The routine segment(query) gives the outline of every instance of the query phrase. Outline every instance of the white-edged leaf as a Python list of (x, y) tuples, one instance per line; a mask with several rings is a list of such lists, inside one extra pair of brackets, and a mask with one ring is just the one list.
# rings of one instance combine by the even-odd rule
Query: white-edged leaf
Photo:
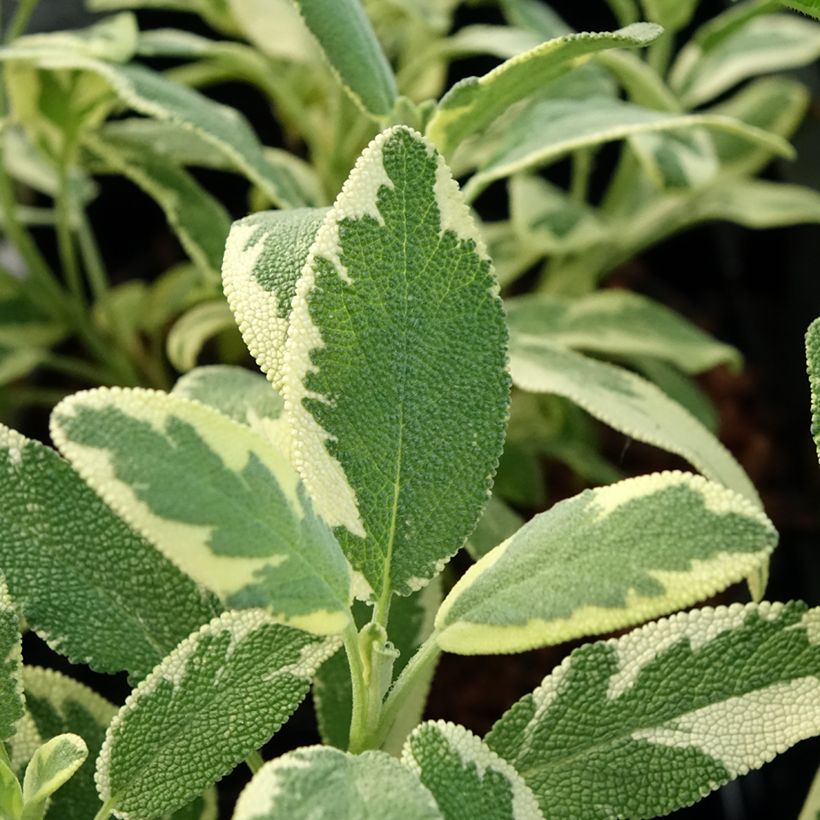
[(741, 355), (735, 348), (717, 341), (667, 307), (644, 296), (621, 289), (607, 289), (576, 299), (537, 294), (505, 300), (512, 343), (547, 341), (565, 347), (600, 354), (616, 356), (651, 356), (668, 362), (688, 373), (700, 373), (723, 363), (737, 368), (741, 362)]
[(512, 764), (535, 794), (546, 816), (560, 820), (609, 820), (615, 816), (639, 820), (657, 817), (695, 802), (720, 785), (761, 765), (801, 740), (820, 732), (820, 611), (798, 603), (764, 603), (696, 610), (649, 624), (620, 639), (588, 644), (574, 651), (533, 693), (524, 697), (497, 722), (485, 740), (494, 751)]
[(544, 817), (532, 792), (511, 765), (497, 755), (478, 737), (461, 726), (442, 721), (429, 721), (420, 725), (412, 732), (405, 745), (402, 760), (419, 778), (424, 785), (433, 795), (445, 820), (457, 820), (468, 817), (491, 817), (498, 820), (543, 820)]
[(379, 751), (368, 751), (356, 756), (335, 749), (315, 746), (299, 749), (268, 763), (259, 771), (241, 794), (232, 820), (305, 820), (334, 817), (361, 820), (369, 818), (389, 817), (393, 820), (443, 820), (433, 797), (410, 771), (390, 755)]
[(223, 598), (229, 608), (264, 607), (296, 626), (325, 634), (341, 631), (349, 621), (350, 583), (348, 566), (331, 531), (315, 514), (298, 476), (281, 453), (259, 434), (202, 403), (156, 391), (137, 389), (100, 389), (78, 393), (61, 402), (52, 414), (52, 438), (89, 484), (120, 514), (190, 576)]
[(568, 34), (548, 41), (507, 61), (480, 78), (470, 77), (455, 84), (440, 101), (437, 109), (427, 126), (427, 136), (448, 157), (468, 135), (484, 129), (512, 105), (539, 90), (547, 83), (585, 62), (593, 53), (611, 48), (639, 48), (647, 45), (657, 38), (661, 30), (653, 24), (636, 24), (614, 32)]
[(24, 701), (22, 675), (22, 654), (21, 635), (18, 617), (4, 579), (0, 574), (0, 660), (0, 715), (0, 742), (9, 741), (15, 734), (16, 728), (24, 713)]
[(491, 264), (469, 211), (441, 156), (421, 135), (401, 125), (382, 133), (363, 153), (318, 232), (295, 293), (286, 343), (283, 397), (293, 436), (292, 456), (322, 517), (336, 529), (343, 549), (360, 576), (356, 596), (406, 594), (425, 585), (464, 543), (482, 511), (503, 443), (503, 430), (509, 399), (509, 378), (506, 367), (506, 325)]
[(46, 804), (52, 794), (67, 782), (87, 759), (88, 749), (82, 738), (75, 734), (68, 733), (56, 736), (39, 747), (26, 768), (23, 784), (23, 809), (22, 820), (40, 820), (44, 817)]
[(811, 396), (811, 431), (815, 441), (819, 459), (820, 457), (820, 319), (816, 319), (809, 328), (806, 335), (806, 350)]
[(226, 297), (250, 352), (269, 379), (280, 390), (282, 386), (285, 344), (292, 302), (296, 289), (296, 285), (320, 226), (327, 216), (327, 209), (302, 208), (285, 211), (269, 211), (255, 214), (233, 223), (225, 249), (223, 268), (223, 284)]
[(181, 372), (187, 372), (196, 367), (197, 359), (206, 343), (212, 338), (223, 332), (235, 327), (234, 318), (226, 302), (222, 298), (197, 304), (180, 316), (170, 329), (166, 341), (166, 352), (169, 360), (174, 367)]
[(338, 645), (337, 639), (318, 638), (275, 622), (262, 610), (223, 613), (181, 643), (130, 695), (109, 728), (97, 765), (97, 784), (101, 799), (130, 820), (146, 820), (182, 807), (260, 747), (281, 727), (304, 697), (316, 669)]
[(778, 539), (772, 523), (747, 498), (696, 475), (671, 472), (643, 476), (582, 493), (538, 515), (470, 568), (449, 593), (436, 616), (437, 640), (444, 650), (466, 654), (522, 651), (590, 635), (608, 633), (686, 607), (707, 598), (765, 567)]
[(658, 388), (640, 377), (620, 367), (595, 360), (545, 341), (518, 343), (511, 351), (511, 371), (514, 383), (523, 390), (538, 393), (552, 393), (566, 397), (606, 424), (631, 437), (682, 456), (706, 476), (735, 490), (760, 507), (760, 500), (748, 477), (726, 448), (705, 429), (690, 413), (670, 399)]
[(132, 678), (141, 678), (189, 633), (219, 612), (215, 599), (203, 591), (115, 515), (56, 452), (9, 429), (0, 426), (0, 488), (3, 500), (0, 506), (0, 564), (14, 600), (30, 627), (57, 651), (76, 663), (86, 663), (101, 673), (126, 670)]

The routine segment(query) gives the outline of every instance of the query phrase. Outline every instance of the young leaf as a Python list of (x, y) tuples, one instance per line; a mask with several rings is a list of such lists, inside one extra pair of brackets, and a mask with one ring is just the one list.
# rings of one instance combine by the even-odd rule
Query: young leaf
[[(83, 685), (56, 671), (26, 665), (23, 671), (27, 715), (32, 722), (39, 741), (67, 733), (80, 736), (88, 747), (88, 760), (52, 798), (46, 816), (51, 819), (93, 817), (99, 808), (99, 800), (95, 788), (93, 763), (100, 751), (107, 728), (117, 711), (116, 707)], [(15, 741), (13, 759), (18, 756)]]
[(623, 356), (653, 356), (675, 365), (687, 373), (700, 373), (721, 364), (728, 364), (736, 368), (742, 363), (740, 353), (734, 348), (715, 340), (672, 310), (646, 297), (621, 289), (601, 290), (577, 300), (538, 294), (506, 300), (511, 337), (514, 343), (547, 341), (561, 346), (604, 355)]
[(777, 541), (777, 532), (764, 514), (743, 497), (701, 477), (681, 472), (651, 474), (582, 493), (537, 516), (467, 571), (449, 593), (436, 617), (437, 641), (444, 650), (465, 654), (521, 651), (626, 627), (695, 604), (764, 567)]
[(809, 379), (810, 383), (812, 420), (811, 431), (815, 441), (819, 459), (820, 457), (820, 319), (816, 319), (809, 328), (806, 335), (806, 347)]
[(52, 415), (52, 438), (85, 478), (120, 513), (183, 570), (224, 599), (229, 608), (263, 606), (297, 626), (326, 634), (341, 631), (349, 620), (349, 574), (346, 562), (329, 528), (317, 517), (298, 477), (283, 456), (268, 441), (245, 426), (200, 403), (157, 391), (112, 389), (79, 392), (60, 403)]
[(506, 327), (492, 267), (469, 212), (441, 156), (420, 135), (401, 125), (383, 133), (363, 153), (317, 234), (294, 297), (286, 346), (283, 396), (294, 439), (293, 458), (321, 515), (335, 528), (348, 559), (362, 576), (357, 595), (387, 599), (392, 591), (405, 595), (423, 586), (462, 545), (483, 509), (502, 445), (509, 397), (509, 378), (506, 368)]
[(233, 223), (224, 252), (223, 281), (225, 294), (250, 353), (270, 380), (280, 390), (282, 386), (285, 342), (296, 284), (320, 226), (327, 216), (327, 209), (299, 209), (258, 213)]
[(97, 785), (101, 798), (112, 810), (136, 820), (146, 820), (180, 808), (227, 773), (274, 734), (304, 698), (315, 670), (339, 644), (335, 639), (322, 639), (277, 623), (261, 609), (224, 613), (185, 640), (134, 690), (110, 726), (97, 765)]
[(693, 803), (724, 783), (762, 765), (797, 742), (820, 732), (820, 646), (817, 641), (820, 611), (799, 603), (773, 604), (764, 603), (696, 610), (650, 624), (620, 639), (588, 644), (576, 650), (531, 694), (522, 699), (498, 721), (486, 738), (487, 744), (515, 767), (535, 794), (545, 815), (557, 819), (608, 820), (613, 817), (654, 818)]
[(366, 113), (382, 118), (389, 114), (398, 94), (392, 70), (361, 4), (360, 0), (293, 0), (300, 12), (307, 26), (320, 45), (331, 68), (353, 101)]
[(23, 809), (22, 820), (42, 820), (49, 797), (68, 781), (84, 762), (89, 752), (83, 739), (75, 734), (61, 734), (48, 741), (37, 750), (26, 768), (23, 785)]
[(634, 48), (649, 45), (662, 31), (657, 25), (644, 23), (633, 25), (615, 32), (568, 34), (548, 41), (506, 62), (479, 78), (471, 77), (456, 83), (441, 100), (427, 127), (427, 136), (446, 156), (450, 155), (466, 136), (484, 129), (517, 101), (524, 99), (540, 89), (547, 83), (583, 63), (596, 52), (611, 48)]
[(0, 562), (13, 598), (30, 626), (54, 648), (76, 663), (86, 663), (101, 673), (126, 670), (134, 678), (144, 677), (182, 638), (218, 613), (217, 603), (115, 515), (54, 451), (7, 428), (0, 427), (0, 491), (4, 500), (0, 512)]
[(22, 790), (15, 774), (7, 763), (0, 759), (0, 816), (8, 820), (19, 820), (22, 810)]
[(525, 340), (511, 348), (511, 371), (515, 385), (524, 390), (536, 393), (552, 393), (566, 397), (600, 420), (631, 437), (682, 456), (706, 476), (734, 490), (760, 507), (759, 497), (747, 476), (728, 451), (689, 413), (670, 399), (657, 387), (625, 369), (592, 359), (543, 340), (537, 342)]
[(381, 751), (368, 751), (356, 756), (334, 749), (316, 746), (299, 749), (265, 765), (241, 794), (232, 820), (308, 820), (315, 817), (364, 818), (389, 817), (393, 820), (443, 820), (433, 797), (412, 773), (394, 758)]
[(180, 316), (170, 329), (166, 341), (166, 353), (171, 364), (179, 371), (186, 372), (194, 368), (198, 357), (207, 341), (222, 332), (236, 328), (233, 317), (227, 304), (222, 298), (199, 303)]
[(465, 544), (465, 548), (472, 558), (477, 561), (495, 547), (505, 541), (523, 526), (524, 519), (494, 493), (490, 498), (482, 516), (473, 532)]
[(496, 754), (479, 738), (463, 727), (442, 721), (428, 721), (417, 727), (409, 737), (404, 749), (402, 760), (419, 778), (424, 785), (433, 795), (445, 820), (457, 820), (468, 817), (491, 817), (500, 820), (543, 820), (544, 817), (532, 792), (512, 766)]
[(15, 735), (17, 725), (24, 713), (24, 703), (22, 679), (22, 659), (21, 636), (18, 618), (4, 578), (0, 574), (0, 656), (2, 663), (0, 670), (0, 743), (8, 741)]

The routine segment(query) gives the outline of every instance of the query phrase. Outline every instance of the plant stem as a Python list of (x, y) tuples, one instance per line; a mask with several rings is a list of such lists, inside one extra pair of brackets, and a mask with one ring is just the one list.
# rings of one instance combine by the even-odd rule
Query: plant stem
[(80, 359), (53, 353), (49, 353), (42, 361), (42, 365), (56, 372), (82, 379), (94, 385), (110, 381), (110, 374), (103, 369)]
[(111, 815), (112, 810), (115, 804), (112, 798), (109, 798), (102, 806), (95, 816), (93, 820), (107, 820)]
[(64, 161), (60, 165), (58, 190), (56, 200), (56, 224), (59, 256), (64, 275), (70, 292), (78, 305), (83, 305), (85, 302), (73, 234), (71, 206), (68, 184), (68, 168)]
[(39, 0), (20, 0), (17, 8), (5, 33), (4, 39), (6, 43), (11, 42), (23, 33), (26, 29), (31, 16)]
[(589, 186), (593, 165), (593, 159), (591, 150), (587, 149), (581, 149), (572, 153), (572, 174), (570, 188), (570, 197), (576, 202), (582, 204), (586, 202), (589, 190)]
[(259, 751), (254, 751), (246, 758), (245, 762), (249, 769), (251, 770), (252, 774), (256, 774), (261, 769), (265, 762)]
[(90, 288), (95, 302), (101, 302), (108, 291), (109, 286), (106, 272), (96, 240), (84, 209), (80, 209), (77, 230), (77, 237)]
[(651, 44), (647, 51), (647, 60), (651, 68), (653, 68), (660, 77), (665, 77), (671, 59), (674, 42), (674, 37), (672, 33), (667, 31)]
[(607, 0), (607, 3), (621, 26), (626, 26), (639, 20), (639, 12), (636, 3), (632, 0)]
[(364, 678), (364, 669), (360, 649), (359, 636), (352, 618), (343, 635), (344, 645), (348, 660), (351, 675), (352, 693), (352, 710), (349, 743), (349, 752), (358, 753), (366, 749), (367, 731), (367, 704), (368, 696), (366, 684)]

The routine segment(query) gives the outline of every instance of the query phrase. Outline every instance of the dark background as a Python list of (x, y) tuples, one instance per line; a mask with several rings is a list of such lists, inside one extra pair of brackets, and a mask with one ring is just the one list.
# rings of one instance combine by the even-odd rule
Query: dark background
[[(820, 227), (811, 225), (755, 233), (729, 224), (710, 224), (682, 234), (643, 254), (616, 274), (615, 281), (665, 302), (720, 338), (738, 347), (746, 357), (746, 367), (740, 376), (720, 367), (701, 380), (720, 410), (722, 439), (750, 473), (781, 536), (767, 595), (770, 600), (802, 599), (813, 605), (820, 605), (820, 473), (809, 433), (809, 399), (802, 337), (809, 322), (820, 314)], [(465, 658), (445, 655), (438, 670), (427, 717), (455, 720), (482, 735), (508, 706), (535, 687), (572, 646), (511, 656)], [(183, 255), (155, 204), (124, 180), (108, 177), (101, 180), (101, 197), (91, 206), (90, 216), (115, 282), (135, 278), (152, 279)], [(820, 759), (820, 739), (798, 745), (768, 765), (672, 816), (679, 819), (766, 820), (795, 819)], [(809, 116), (794, 141), (800, 154), (796, 163), (773, 163), (764, 176), (820, 187), (820, 70), (817, 66), (795, 73), (816, 92)], [(681, 465), (676, 459), (611, 432), (603, 434), (606, 451), (628, 476)], [(276, 145), (280, 133), (263, 98), (246, 85), (225, 84), (211, 89), (211, 95), (246, 112), (264, 143)], [(125, 680), (70, 667), (34, 637), (27, 635), (25, 647), (28, 662), (56, 666), (89, 683), (116, 702), (122, 702), (128, 690)], [(318, 740), (310, 702), (306, 702), (265, 751), (266, 758)], [(551, 5), (577, 30), (613, 28), (605, 3), (556, 0)], [(41, 0), (32, 27), (46, 30), (86, 23), (80, 0)], [(212, 172), (198, 175), (237, 217), (245, 215), (247, 187), (238, 177)], [(176, 26), (208, 33), (208, 29), (191, 16), (152, 12), (139, 14), (141, 27)], [(578, 489), (559, 465), (545, 464), (553, 493), (550, 504)], [(454, 64), (450, 81), (489, 70), (495, 62), (475, 59)], [(28, 434), (46, 438), (45, 411), (30, 411), (17, 425)], [(496, 195), (485, 195), (480, 202), (486, 218), (504, 217), (503, 188)], [(226, 781), (224, 817), (229, 817), (236, 791), (248, 778), (243, 769)], [(493, 9), (465, 9), (457, 22), (501, 22)], [(704, 0), (697, 16), (701, 22), (728, 6), (728, 0)], [(614, 148), (602, 152), (595, 178), (600, 186), (617, 154)], [(720, 597), (720, 602), (748, 599), (740, 585)], [(46, 251), (53, 252), (51, 236), (37, 236)], [(559, 180), (567, 170), (558, 164), (549, 174)], [(5, 17), (14, 3), (1, 0)], [(467, 564), (456, 558), (456, 570)]]

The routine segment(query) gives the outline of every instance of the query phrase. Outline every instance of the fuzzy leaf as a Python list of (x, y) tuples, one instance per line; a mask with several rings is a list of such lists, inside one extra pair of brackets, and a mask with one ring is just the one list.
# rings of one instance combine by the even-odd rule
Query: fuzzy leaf
[(233, 223), (225, 249), (223, 269), (223, 282), (226, 297), (250, 352), (269, 379), (278, 389), (282, 388), (285, 343), (292, 303), (297, 283), (320, 226), (327, 216), (327, 209), (303, 209), (258, 213)]
[(493, 752), (482, 740), (461, 726), (441, 721), (428, 721), (417, 727), (408, 738), (403, 754), (403, 760), (433, 795), (445, 820), (459, 820), (466, 817), (484, 817), (502, 820), (543, 820), (544, 817), (532, 792), (512, 766)]
[(535, 794), (545, 815), (557, 819), (609, 820), (614, 817), (654, 818), (695, 802), (718, 786), (763, 764), (798, 741), (820, 732), (820, 646), (817, 642), (820, 611), (799, 603), (773, 604), (764, 603), (696, 610), (650, 624), (620, 639), (588, 644), (576, 650), (531, 694), (524, 697), (496, 723), (485, 742), (514, 766)]
[(0, 491), (3, 501), (0, 511), (0, 562), (13, 598), (30, 626), (54, 648), (76, 663), (86, 663), (101, 672), (128, 671), (133, 678), (144, 677), (179, 641), (218, 612), (217, 603), (119, 519), (54, 451), (7, 428), (0, 427)]
[(231, 770), (251, 752), (262, 746), (282, 725), (305, 696), (315, 670), (338, 645), (335, 639), (319, 638), (277, 623), (261, 609), (224, 613), (182, 642), (131, 694), (109, 728), (97, 765), (97, 785), (101, 798), (132, 820), (146, 820), (181, 807)]
[(0, 656), (2, 663), (0, 670), (0, 742), (6, 742), (14, 736), (17, 725), (24, 713), (24, 703), (22, 679), (22, 659), (21, 636), (18, 618), (4, 578), (0, 574)]
[(811, 429), (816, 445), (819, 459), (820, 457), (820, 319), (816, 319), (809, 328), (806, 335), (806, 346), (809, 380), (810, 380), (812, 421)]
[(182, 372), (187, 372), (196, 366), (197, 359), (208, 340), (227, 330), (234, 328), (235, 324), (229, 308), (222, 298), (210, 301), (199, 303), (183, 314), (171, 327), (166, 340), (166, 352), (169, 360), (176, 369)]
[(747, 476), (728, 451), (689, 413), (670, 399), (657, 387), (625, 369), (595, 360), (545, 341), (524, 341), (511, 349), (511, 370), (514, 383), (523, 390), (536, 393), (552, 393), (566, 397), (603, 422), (629, 436), (682, 456), (706, 476), (734, 490), (760, 506), (759, 497)]
[(467, 571), (449, 593), (436, 616), (437, 641), (445, 650), (465, 654), (521, 651), (587, 636), (611, 632), (694, 604), (765, 567), (778, 539), (772, 523), (745, 498), (701, 477), (684, 473), (668, 472), (631, 479), (580, 494), (537, 516)]
[(335, 817), (361, 820), (389, 817), (393, 820), (443, 820), (434, 799), (413, 774), (385, 752), (370, 751), (354, 756), (338, 750), (324, 747), (309, 747), (299, 749), (265, 765), (241, 794), (232, 820), (307, 820), (320, 817)]
[(317, 235), (294, 297), (286, 346), (283, 395), (294, 441), (292, 455), (320, 514), (335, 528), (345, 553), (361, 576), (357, 596), (406, 594), (425, 585), (464, 542), (484, 507), (501, 448), (509, 395), (509, 379), (506, 369), (506, 328), (495, 278), (476, 227), (441, 156), (418, 133), (398, 126), (377, 137), (363, 153)]
[(385, 117), (392, 109), (397, 96), (397, 90), (392, 70), (365, 12), (359, 0), (293, 0), (308, 27), (320, 45), (331, 68), (353, 101), (365, 112), (378, 117)]
[(52, 794), (65, 784), (84, 763), (88, 755), (88, 749), (82, 738), (75, 734), (57, 735), (37, 749), (26, 769), (23, 784), (23, 809), (22, 820), (41, 820), (44, 816), (47, 802)]
[(661, 29), (653, 24), (637, 24), (614, 32), (569, 34), (547, 41), (536, 47), (507, 61), (480, 78), (470, 77), (455, 84), (442, 99), (428, 125), (427, 136), (446, 155), (450, 155), (466, 136), (484, 129), (514, 103), (531, 95), (548, 82), (585, 62), (596, 52), (611, 48), (632, 48), (647, 46), (660, 34)]
[(52, 438), (85, 478), (118, 511), (184, 571), (223, 598), (229, 608), (263, 606), (297, 626), (327, 634), (342, 630), (349, 619), (349, 573), (344, 557), (330, 530), (317, 518), (297, 476), (280, 452), (258, 433), (199, 403), (157, 391), (113, 389), (80, 392), (60, 403), (52, 415)]
[(689, 373), (700, 373), (721, 364), (740, 366), (741, 356), (736, 349), (715, 340), (672, 310), (646, 297), (621, 289), (600, 291), (578, 299), (572, 299), (543, 295), (525, 296), (505, 301), (511, 337), (515, 343), (546, 341), (565, 347), (606, 355), (621, 356), (644, 355), (664, 360)]

